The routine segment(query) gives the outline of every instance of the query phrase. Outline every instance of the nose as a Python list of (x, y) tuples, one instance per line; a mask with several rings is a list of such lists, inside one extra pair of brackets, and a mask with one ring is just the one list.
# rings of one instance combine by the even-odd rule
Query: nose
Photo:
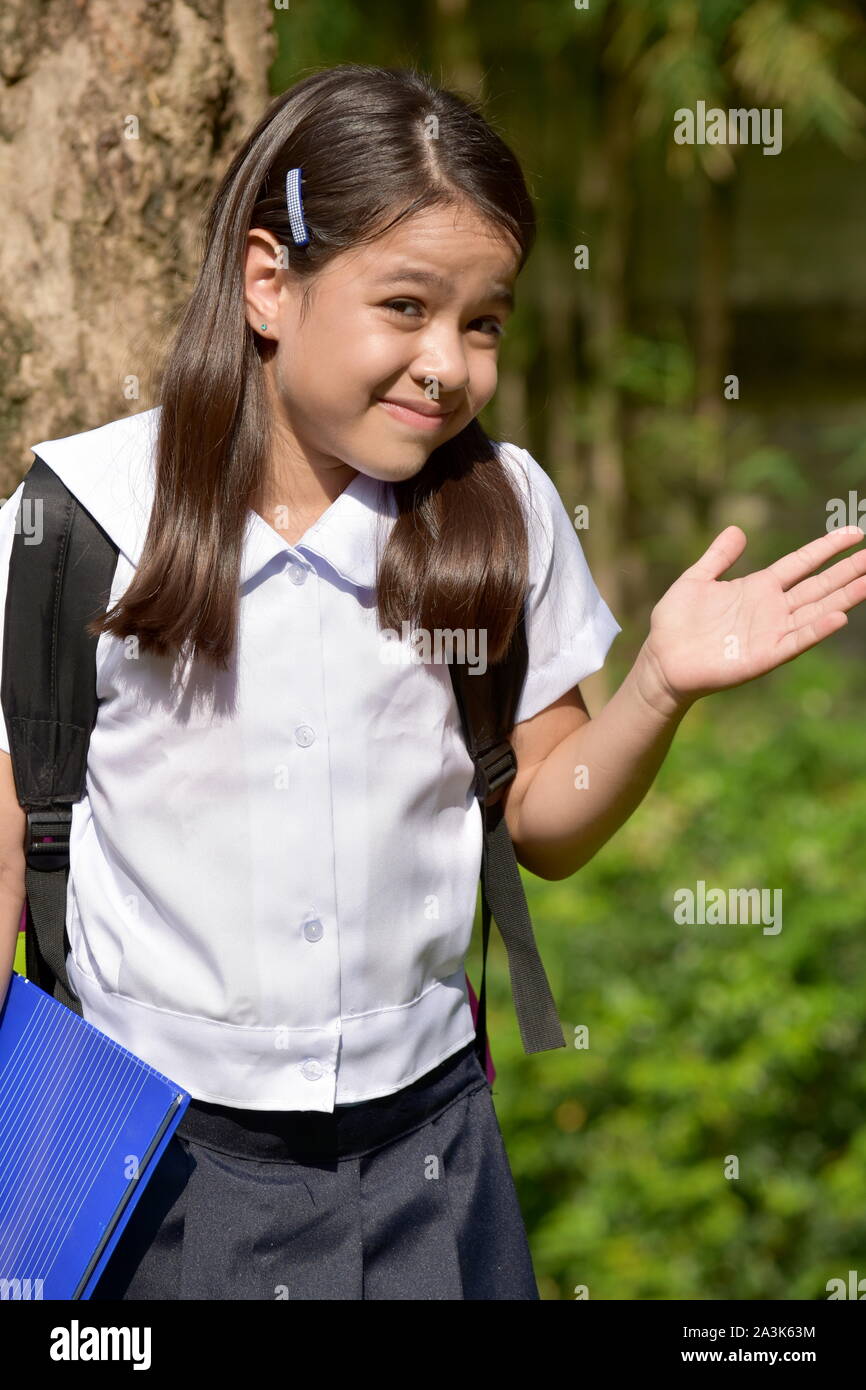
[(410, 373), (434, 400), (442, 397), (451, 400), (457, 395), (466, 391), (470, 381), (466, 355), (458, 333), (449, 331), (440, 325), (435, 332), (431, 331), (420, 345)]

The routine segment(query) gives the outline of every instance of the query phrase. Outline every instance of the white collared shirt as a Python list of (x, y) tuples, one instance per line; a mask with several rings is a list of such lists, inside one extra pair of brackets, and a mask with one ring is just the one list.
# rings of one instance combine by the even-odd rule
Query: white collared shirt
[[(67, 902), (68, 974), (88, 1020), (202, 1100), (249, 1109), (330, 1110), (404, 1088), (473, 1039), (474, 1027), (463, 973), (476, 907), (482, 845), (481, 815), (447, 664), (387, 660), (375, 619), (375, 527), (386, 537), (396, 514), (391, 488), (360, 472), (294, 546), (250, 509), (242, 558), (239, 636), (229, 671), (215, 674), (196, 661), (171, 685), (169, 661), (135, 653), (135, 643), (103, 633), (96, 647), (98, 712), (89, 747), (85, 796), (73, 808)], [(601, 666), (620, 629), (592, 580), (576, 531), (551, 481), (529, 453), (510, 444), (496, 444), (530, 506), (530, 586), (526, 607), (529, 666), (515, 722), (534, 716)], [(122, 595), (140, 558), (153, 499), (156, 408), (80, 434), (32, 445), (120, 548), (109, 602)], [(0, 512), (0, 625), (3, 617), (11, 546), (23, 482)], [(4, 719), (0, 747), (10, 750)]]

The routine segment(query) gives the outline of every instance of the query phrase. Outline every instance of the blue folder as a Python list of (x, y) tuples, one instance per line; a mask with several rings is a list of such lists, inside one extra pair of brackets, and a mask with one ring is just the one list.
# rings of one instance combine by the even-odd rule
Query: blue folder
[(13, 971), (0, 1021), (0, 1298), (88, 1299), (162, 1154), (189, 1104), (190, 1094), (22, 976)]

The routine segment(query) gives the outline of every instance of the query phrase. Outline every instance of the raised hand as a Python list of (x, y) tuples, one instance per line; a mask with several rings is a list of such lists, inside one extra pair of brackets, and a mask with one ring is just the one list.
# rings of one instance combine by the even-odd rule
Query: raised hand
[(729, 581), (719, 579), (740, 557), (748, 540), (740, 527), (731, 525), (719, 534), (699, 560), (682, 574), (652, 610), (650, 634), (644, 644), (658, 680), (674, 704), (686, 706), (706, 694), (743, 684), (797, 657), (848, 623), (845, 612), (866, 599), (866, 550), (860, 550), (819, 574), (813, 572), (828, 559), (862, 540), (865, 532), (859, 527), (840, 528), (823, 535), (755, 573)]

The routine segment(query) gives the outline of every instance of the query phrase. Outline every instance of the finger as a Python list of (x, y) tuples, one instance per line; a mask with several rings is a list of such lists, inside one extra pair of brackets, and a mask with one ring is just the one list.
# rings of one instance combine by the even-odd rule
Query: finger
[(768, 572), (776, 576), (784, 592), (809, 575), (819, 566), (841, 550), (849, 548), (865, 537), (861, 528), (852, 526), (834, 530), (784, 556), (768, 567)]
[[(841, 594), (846, 587), (866, 573), (866, 548), (832, 566), (819, 574), (801, 582), (788, 591), (788, 597), (792, 612), (800, 610), (805, 604), (813, 604), (837, 593)], [(840, 603), (831, 606), (844, 606)]]
[(806, 623), (813, 623), (818, 619), (834, 611), (848, 611), (857, 604), (866, 600), (866, 576), (862, 576), (817, 602), (798, 607), (792, 615), (796, 620), (798, 627)]
[(787, 634), (777, 643), (772, 669), (788, 663), (818, 644), (847, 624), (847, 618), (844, 613), (836, 612), (824, 616), (811, 623), (807, 623)]
[(778, 658), (776, 665), (785, 664), (819, 643), (834, 632), (847, 625), (848, 619), (843, 611), (832, 611), (802, 625), (788, 633), (780, 641), (777, 647)]
[(742, 553), (747, 543), (747, 538), (741, 528), (732, 524), (719, 534), (699, 559), (685, 572), (693, 577), (705, 579), (716, 579), (734, 564)]

